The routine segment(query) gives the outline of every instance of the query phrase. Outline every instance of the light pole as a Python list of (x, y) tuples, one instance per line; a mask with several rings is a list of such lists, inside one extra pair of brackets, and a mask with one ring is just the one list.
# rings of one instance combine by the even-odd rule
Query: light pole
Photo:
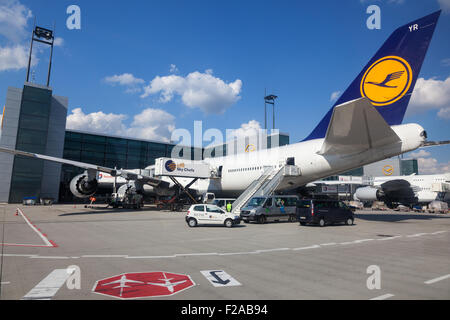
[[(279, 98), (278, 97), (272, 94), (264, 97), (265, 103), (265, 122), (266, 122), (266, 105), (269, 104), (271, 104), (273, 107), (273, 129), (275, 129), (275, 108), (274, 110), (275, 103), (275, 99)], [(267, 129), (267, 123), (266, 123), (265, 124), (265, 129)]]

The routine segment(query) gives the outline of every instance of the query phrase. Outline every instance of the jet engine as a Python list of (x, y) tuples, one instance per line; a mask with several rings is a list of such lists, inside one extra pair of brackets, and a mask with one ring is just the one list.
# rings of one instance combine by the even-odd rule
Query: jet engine
[(359, 200), (362, 201), (384, 201), (385, 195), (384, 197), (384, 192), (376, 188), (369, 186), (365, 187), (362, 187), (357, 189), (354, 196)]
[(98, 182), (96, 178), (89, 180), (87, 174), (82, 174), (73, 178), (70, 183), (70, 189), (71, 191), (76, 197), (81, 198), (87, 198), (91, 196), (96, 192), (98, 187)]

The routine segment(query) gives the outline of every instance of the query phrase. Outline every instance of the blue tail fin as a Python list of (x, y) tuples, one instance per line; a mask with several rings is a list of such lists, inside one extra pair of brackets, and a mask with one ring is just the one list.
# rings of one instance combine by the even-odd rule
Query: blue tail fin
[(409, 23), (395, 30), (333, 106), (312, 132), (305, 140), (324, 138), (335, 106), (362, 97), (367, 97), (389, 125), (401, 124), (424, 59), (441, 12), (440, 10), (429, 15)]

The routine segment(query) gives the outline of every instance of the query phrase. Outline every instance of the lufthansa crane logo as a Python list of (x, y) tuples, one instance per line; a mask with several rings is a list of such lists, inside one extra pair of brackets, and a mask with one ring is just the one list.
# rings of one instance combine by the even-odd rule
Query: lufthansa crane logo
[(177, 167), (175, 162), (171, 160), (168, 160), (165, 164), (165, 168), (168, 172), (172, 172), (175, 171), (176, 167)]
[(402, 58), (397, 56), (386, 56), (374, 62), (367, 70), (362, 78), (360, 87), (361, 95), (368, 98), (374, 106), (384, 106), (392, 104), (402, 98), (408, 91), (411, 85), (412, 79), (412, 71), (408, 62)]
[(383, 167), (383, 172), (385, 176), (389, 176), (393, 175), (394, 171), (394, 170), (393, 166), (389, 165), (387, 165)]
[(247, 153), (252, 152), (256, 150), (255, 146), (252, 144), (248, 144), (245, 149), (246, 154)]

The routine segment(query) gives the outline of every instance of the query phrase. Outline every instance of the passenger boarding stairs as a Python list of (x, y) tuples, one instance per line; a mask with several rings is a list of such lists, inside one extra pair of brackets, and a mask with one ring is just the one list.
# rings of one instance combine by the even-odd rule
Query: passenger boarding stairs
[(280, 167), (265, 167), (264, 171), (260, 177), (256, 180), (252, 182), (242, 194), (233, 202), (232, 207), (232, 213), (236, 214), (240, 214), (241, 208), (244, 207), (251, 198), (259, 196), (268, 196), (272, 194), (281, 182), (285, 176), (296, 176), (300, 175), (300, 170), (298, 167), (290, 165), (284, 165)]

